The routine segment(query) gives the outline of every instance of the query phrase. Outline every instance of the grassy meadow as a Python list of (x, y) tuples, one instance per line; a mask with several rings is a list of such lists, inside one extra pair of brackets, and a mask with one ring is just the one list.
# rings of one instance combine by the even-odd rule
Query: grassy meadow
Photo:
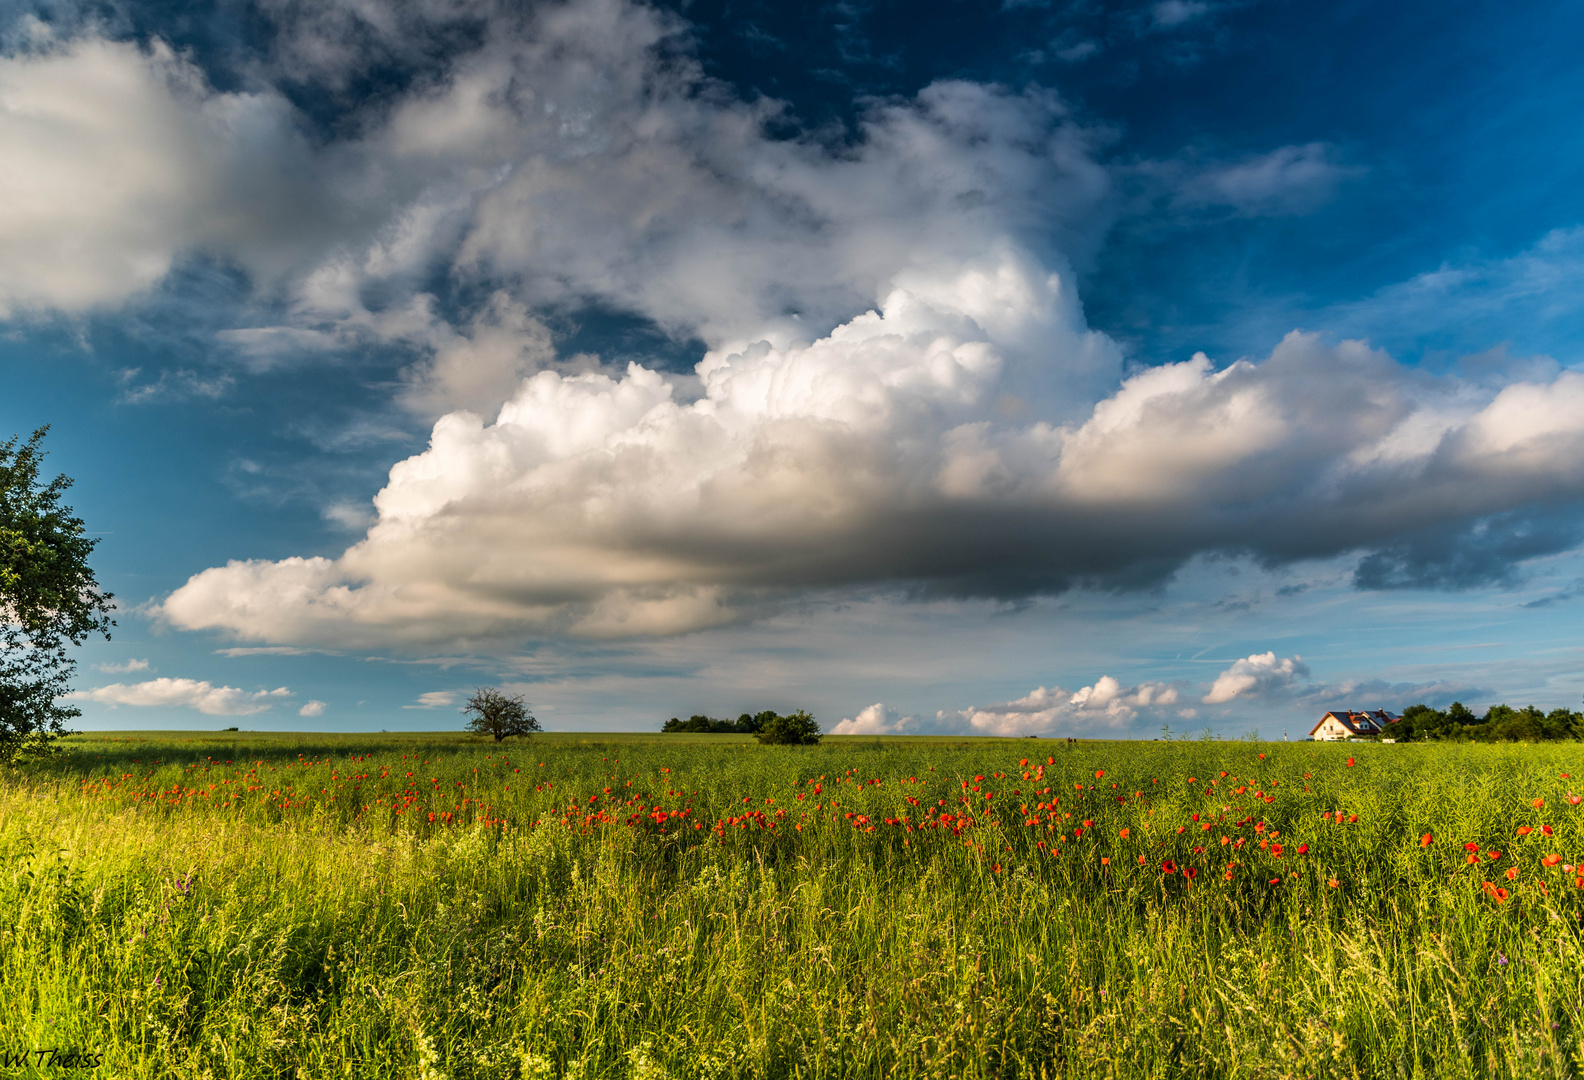
[(7, 771), (0, 780), (0, 965), (0, 1075), (217, 1078), (980, 1077), (1564, 1077), (1584, 1072), (1584, 905), (1577, 746), (1347, 746), (1275, 743), (828, 738), (820, 747), (769, 747), (738, 736), (539, 736), (498, 746), (463, 736), (149, 733), (74, 736), (60, 758)]

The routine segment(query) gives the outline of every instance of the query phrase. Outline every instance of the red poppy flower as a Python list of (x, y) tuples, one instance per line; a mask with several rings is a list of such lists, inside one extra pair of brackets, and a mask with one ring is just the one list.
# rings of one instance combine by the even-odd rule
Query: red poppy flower
[(1162, 862), (1161, 867), (1162, 873), (1169, 874), (1175, 873), (1177, 868), (1175, 862), (1169, 859)]
[(1296, 852), (1301, 855), (1308, 853), (1309, 849), (1308, 845), (1306, 844), (1300, 844)]
[(1433, 834), (1426, 832), (1428, 833), (1423, 834), (1420, 840), (1421, 847), (1428, 848), (1433, 842)]
[(1355, 764), (1355, 759), (1352, 757), (1348, 758), (1346, 763), (1347, 767), (1353, 767)]
[(1526, 836), (1534, 831), (1532, 827), (1526, 826), (1522, 826), (1517, 828), (1517, 835), (1520, 837)]
[(1188, 880), (1194, 879), (1197, 875), (1198, 871), (1194, 868), (1186, 868), (1183, 873)]

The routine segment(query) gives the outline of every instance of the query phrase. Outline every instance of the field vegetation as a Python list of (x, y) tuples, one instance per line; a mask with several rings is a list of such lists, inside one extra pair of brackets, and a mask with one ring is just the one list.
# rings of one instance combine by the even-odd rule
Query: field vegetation
[(537, 736), (502, 746), (473, 736), (270, 736), (243, 733), (74, 736), (57, 758), (7, 770), (0, 785), (2, 1052), (98, 1054), (95, 1067), (30, 1064), (10, 1074), (134, 1077), (634, 1077), (1575, 1077), (1584, 1066), (1578, 746), (1428, 746), (827, 738), (818, 746), (763, 746), (747, 735)]

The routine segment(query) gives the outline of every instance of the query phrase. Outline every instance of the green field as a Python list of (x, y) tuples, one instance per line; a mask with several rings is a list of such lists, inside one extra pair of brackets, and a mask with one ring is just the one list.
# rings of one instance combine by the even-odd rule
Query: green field
[(60, 759), (8, 771), (0, 785), (0, 889), (4, 889), (2, 1075), (141, 1077), (632, 1077), (1577, 1076), (1584, 1068), (1584, 882), (1574, 776), (1584, 765), (1580, 746), (1332, 746), (1276, 743), (829, 738), (820, 747), (762, 747), (740, 736), (545, 735), (497, 746), (454, 735), (147, 734), (74, 736)]

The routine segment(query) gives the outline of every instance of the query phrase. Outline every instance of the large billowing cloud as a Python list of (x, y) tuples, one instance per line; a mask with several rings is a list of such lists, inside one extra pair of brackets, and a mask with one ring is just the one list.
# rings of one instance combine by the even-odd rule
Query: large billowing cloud
[(883, 296), (898, 272), (972, 258), (1009, 237), (1036, 238), (1047, 258), (1087, 251), (1104, 229), (1108, 176), (1091, 154), (1092, 139), (1054, 94), (947, 80), (924, 88), (913, 100), (873, 102), (856, 131), (773, 138), (783, 107), (769, 100), (744, 101), (707, 77), (683, 50), (686, 25), (655, 8), (614, 0), (540, 6), (522, 20), (497, 17), (489, 41), (401, 100), (355, 146), (373, 194), (392, 201), (382, 230), (304, 283), (303, 314), (355, 318), (362, 303), (357, 286), (420, 275), (438, 261), (459, 275), (509, 282), (516, 297), (532, 306), (599, 300), (720, 348), (769, 338), (779, 344), (813, 337)]
[[(746, 619), (800, 596), (859, 588), (1014, 600), (1073, 587), (1152, 587), (1194, 556), (1222, 552), (1276, 564), (1356, 552), (1361, 586), (1454, 587), (1507, 580), (1520, 561), (1576, 545), (1584, 486), (1584, 376), (1569, 372), (1504, 385), (1417, 373), (1363, 344), (1293, 333), (1264, 359), (1219, 366), (1204, 357), (1126, 375), (1119, 347), (1086, 325), (1072, 275), (1106, 226), (1109, 182), (1088, 133), (1054, 94), (948, 81), (869, 106), (854, 130), (778, 137), (779, 104), (742, 98), (702, 74), (677, 17), (623, 0), (579, 0), (510, 13), (485, 5), (279, 3), (279, 64), (247, 92), (218, 92), (168, 48), (46, 36), (0, 63), (0, 308), (88, 309), (148, 288), (185, 252), (237, 263), (283, 298), (284, 325), (236, 328), (224, 346), (261, 367), (293, 348), (321, 355), (355, 338), (422, 354), (394, 385), (404, 406), (435, 421), (429, 449), (394, 466), (366, 536), (339, 556), (230, 563), (198, 573), (160, 607), (170, 624), (290, 647), (423, 646), (566, 635), (598, 638), (673, 634)], [(546, 319), (587, 304), (639, 316), (704, 350), (691, 374), (557, 353)], [(1196, 199), (1269, 212), (1292, 193), (1321, 191), (1335, 172), (1324, 147), (1311, 145), (1204, 175)], [(330, 91), (387, 62), (416, 65), (411, 81), (311, 147), (274, 80), (305, 79)], [(404, 53), (411, 25), (477, 24), (442, 61)], [(437, 275), (456, 285), (463, 312), (430, 293)]]
[[(173, 624), (278, 643), (422, 643), (556, 633), (598, 637), (677, 633), (747, 617), (778, 598), (807, 590), (886, 585), (1006, 599), (1088, 583), (1123, 586), (1154, 582), (1203, 551), (1247, 553), (1271, 563), (1370, 551), (1360, 570), (1452, 584), (1488, 581), (1509, 569), (1511, 552), (1538, 553), (1573, 543), (1573, 533), (1529, 509), (1584, 495), (1584, 376), (1566, 371), (1548, 384), (1513, 384), (1495, 393), (1407, 371), (1363, 345), (1292, 335), (1265, 360), (1216, 370), (1204, 357), (1139, 373), (1073, 423), (1040, 419), (1061, 409), (1061, 380), (1042, 373), (1106, 350), (1064, 308), (1063, 283), (1014, 251), (894, 290), (883, 305), (810, 344), (710, 354), (698, 367), (705, 393), (683, 402), (671, 377), (633, 365), (624, 375), (536, 373), (492, 422), (461, 412), (437, 422), (429, 450), (397, 465), (376, 500), (379, 522), (342, 557), (241, 562), (201, 572), (163, 604)], [(1041, 365), (1036, 348), (1002, 349), (1003, 339), (1045, 342)]]
[(1256, 697), (1292, 686), (1296, 681), (1309, 675), (1309, 670), (1299, 657), (1278, 658), (1272, 650), (1235, 661), (1229, 668), (1220, 673), (1203, 699), (1204, 704), (1224, 704), (1240, 698)]
[[(592, 305), (641, 316), (677, 338), (731, 353), (765, 339), (780, 348), (811, 340), (885, 298), (904, 278), (955, 270), (1008, 244), (1027, 250), (1065, 280), (1064, 304), (1074, 305), (1067, 262), (1091, 254), (1109, 222), (1110, 177), (1092, 154), (1098, 137), (1074, 121), (1056, 94), (947, 80), (924, 87), (913, 99), (870, 102), (854, 129), (780, 136), (794, 121), (774, 100), (746, 100), (706, 76), (687, 52), (687, 25), (661, 10), (620, 0), (580, 0), (519, 13), (467, 8), (457, 18), (487, 23), (480, 47), (450, 57), (361, 123), (357, 137), (325, 148), (314, 163), (341, 194), (333, 221), (302, 248), (309, 263), (288, 287), (291, 325), (249, 328), (227, 339), (250, 356), (268, 350), (355, 339), (394, 343), (426, 354), (404, 381), (403, 402), (431, 418), (453, 407), (492, 412), (510, 395), (516, 377), (555, 365), (539, 315)], [(320, 18), (281, 3), (284, 48), (330, 85), (373, 55), (400, 59), (403, 47), (389, 27), (443, 15), (422, 5), (332, 5)], [(1088, 363), (1075, 356), (1062, 377), (1086, 399), (1115, 381), (1115, 351)], [(483, 285), (489, 303), (459, 319), (427, 292), (438, 272), (465, 289)], [(360, 29), (343, 43), (323, 39), (331, 24)]]
[[(286, 322), (222, 330), (219, 351), (257, 370), (293, 355), (312, 363), (353, 342), (393, 344), (424, 355), (402, 382), (401, 401), (429, 419), (459, 407), (493, 413), (526, 373), (557, 366), (540, 314), (592, 305), (644, 317), (677, 337), (730, 353), (766, 339), (779, 348), (815, 339), (911, 280), (915, 292), (1010, 244), (1063, 278), (1062, 306), (1075, 307), (1067, 261), (1089, 256), (1109, 223), (1110, 178), (1092, 153), (1098, 136), (1073, 121), (1055, 93), (947, 80), (926, 86), (914, 98), (871, 102), (853, 130), (780, 135), (796, 123), (776, 101), (744, 99), (706, 76), (687, 52), (687, 25), (671, 14), (626, 0), (578, 0), (517, 11), (490, 5), (265, 3), (263, 14), (278, 21), (277, 64), (251, 67), (248, 92), (217, 92), (195, 66), (155, 39), (148, 46), (38, 30), (36, 42), (0, 61), (0, 318), (25, 309), (80, 311), (124, 300), (159, 283), (179, 259), (200, 256), (247, 270), (262, 298), (280, 300)], [(324, 93), (385, 64), (416, 65), (410, 87), (353, 110), (336, 132), (316, 132), (276, 86), (308, 80)], [(1116, 353), (1069, 356), (1059, 377), (1085, 401), (1115, 382)], [(480, 44), (434, 59), (411, 54), (410, 37), (455, 32)], [(437, 278), (491, 299), (458, 316), (429, 292)], [(1002, 336), (1003, 351), (1044, 344)]]
[(294, 249), (315, 229), (322, 199), (309, 193), (313, 172), (284, 98), (272, 92), (215, 93), (198, 70), (157, 40), (147, 47), (86, 37), (57, 43), (40, 27), (30, 49), (0, 59), (0, 319), (31, 310), (81, 311), (121, 301), (160, 282), (179, 255), (218, 251), (268, 278), (299, 258)]

